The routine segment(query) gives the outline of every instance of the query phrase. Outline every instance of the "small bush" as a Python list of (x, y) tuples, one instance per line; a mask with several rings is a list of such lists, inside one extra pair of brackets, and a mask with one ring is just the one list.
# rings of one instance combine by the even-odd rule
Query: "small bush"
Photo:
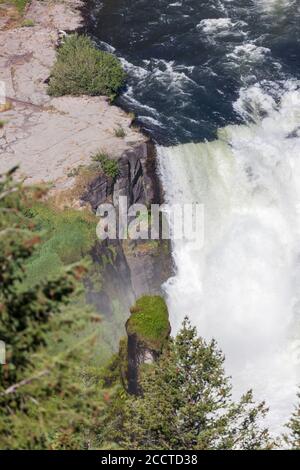
[(83, 165), (79, 165), (79, 166), (70, 170), (67, 174), (67, 176), (71, 178), (71, 177), (75, 177), (79, 175), (83, 167)]
[(67, 37), (64, 43), (58, 51), (57, 59), (53, 67), (50, 79), (48, 92), (51, 96), (74, 95), (79, 95), (84, 94), (93, 96), (98, 95), (105, 95), (113, 99), (116, 95), (124, 83), (125, 75), (119, 60), (114, 56), (106, 52), (101, 51), (95, 48), (91, 40), (87, 37), (74, 34)]
[(33, 27), (35, 26), (35, 22), (31, 19), (24, 19), (21, 25), (23, 27)]
[(117, 161), (113, 159), (110, 158), (109, 155), (104, 152), (98, 152), (97, 154), (92, 157), (93, 162), (98, 163), (99, 163), (104, 174), (114, 180), (118, 177), (119, 171), (119, 166)]
[(6, 122), (7, 121), (0, 120), (0, 129), (1, 129), (5, 126)]
[(0, 105), (0, 111), (1, 113), (4, 112), (11, 110), (13, 107), (12, 102), (10, 101), (6, 101), (6, 102)]
[(118, 138), (124, 138), (126, 135), (125, 131), (120, 125), (119, 127), (115, 129), (115, 136)]

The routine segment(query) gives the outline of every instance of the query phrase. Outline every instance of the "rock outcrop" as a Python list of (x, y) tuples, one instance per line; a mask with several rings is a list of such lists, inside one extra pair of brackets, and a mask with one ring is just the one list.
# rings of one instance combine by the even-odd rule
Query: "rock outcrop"
[(81, 199), (84, 203), (89, 203), (92, 209), (96, 211), (99, 205), (106, 202), (112, 202), (117, 208), (119, 196), (126, 196), (128, 201), (128, 206), (138, 203), (144, 204), (149, 207), (152, 203), (159, 203), (161, 199), (161, 192), (159, 179), (156, 173), (155, 162), (155, 150), (153, 145), (149, 142), (145, 142), (123, 152), (118, 160), (119, 168), (119, 174), (116, 181), (103, 173), (99, 173), (88, 185)]
[[(67, 0), (63, 2), (56, 2), (32, 0), (26, 12), (25, 18), (33, 23), (31, 27), (22, 27), (22, 21), (0, 27), (0, 81), (1, 89), (5, 84), (5, 107), (0, 107), (0, 119), (4, 124), (0, 130), (0, 173), (7, 171), (15, 165), (20, 165), (20, 175), (29, 183), (47, 182), (52, 184), (58, 191), (72, 186), (75, 179), (67, 175), (80, 165), (89, 165), (92, 155), (101, 150), (109, 152), (113, 158), (118, 158), (125, 151), (146, 140), (143, 135), (130, 126), (133, 118), (116, 106), (111, 106), (106, 97), (70, 96), (51, 98), (47, 93), (47, 83), (56, 54), (56, 48), (61, 36), (61, 30), (77, 30), (82, 24), (82, 15), (78, 9), (83, 3), (79, 0)], [(124, 132), (124, 137), (120, 138), (115, 135), (115, 130), (121, 127)], [(0, 106), (4, 96), (0, 96)]]
[(161, 352), (169, 337), (171, 331), (168, 314), (168, 310), (165, 302), (162, 297), (156, 296), (143, 296), (137, 300), (136, 304), (131, 309), (131, 315), (126, 324), (126, 329), (128, 338), (127, 343), (127, 374), (128, 392), (132, 394), (139, 394), (141, 391), (139, 381), (140, 368), (145, 364), (149, 364), (158, 359)]
[[(113, 203), (118, 213), (118, 203), (120, 196), (126, 196), (129, 206), (136, 203), (141, 203), (150, 208), (151, 204), (159, 204), (162, 200), (162, 194), (159, 179), (156, 171), (155, 148), (149, 141), (124, 152), (119, 159), (119, 174), (116, 181), (100, 172), (90, 181), (81, 197), (82, 203), (90, 205), (95, 212), (100, 204), (109, 202)], [(169, 241), (165, 240), (111, 240), (107, 243), (98, 243), (102, 247), (95, 250), (103, 256), (107, 253), (110, 247), (114, 247), (119, 256), (125, 258), (129, 273), (126, 279), (127, 288), (131, 293), (128, 298), (137, 298), (144, 294), (162, 294), (161, 285), (170, 277), (172, 270)], [(124, 284), (124, 277), (122, 283), (122, 291)], [(110, 284), (114, 282), (111, 278)]]

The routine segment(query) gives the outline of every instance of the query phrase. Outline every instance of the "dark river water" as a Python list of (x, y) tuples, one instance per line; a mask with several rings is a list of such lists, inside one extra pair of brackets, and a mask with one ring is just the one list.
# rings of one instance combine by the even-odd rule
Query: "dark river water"
[(294, 0), (173, 0), (91, 0), (89, 12), (88, 30), (101, 48), (113, 51), (121, 58), (128, 73), (127, 87), (119, 101), (121, 105), (135, 113), (143, 127), (150, 133), (156, 142), (165, 145), (214, 138), (216, 129), (230, 123), (240, 122), (242, 118), (231, 106), (238, 96), (240, 89), (258, 83), (272, 92), (275, 83), (300, 77), (300, 0)]

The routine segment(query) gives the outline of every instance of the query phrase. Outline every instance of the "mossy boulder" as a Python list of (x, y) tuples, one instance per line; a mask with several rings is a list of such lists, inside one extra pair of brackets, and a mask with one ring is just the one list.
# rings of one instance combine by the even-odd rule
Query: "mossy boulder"
[(131, 315), (126, 325), (126, 329), (129, 336), (136, 335), (140, 342), (144, 343), (149, 349), (160, 352), (164, 344), (170, 333), (170, 325), (167, 305), (162, 297), (146, 295), (137, 300), (136, 304), (130, 309)]
[(137, 395), (141, 393), (139, 385), (139, 370), (142, 365), (152, 363), (157, 360), (162, 350), (170, 335), (170, 326), (167, 306), (163, 298), (159, 296), (154, 296), (146, 295), (137, 300), (135, 305), (131, 309), (131, 315), (126, 324), (126, 329), (128, 337), (128, 350), (127, 348), (128, 364), (127, 376), (128, 382), (128, 392), (132, 394)]

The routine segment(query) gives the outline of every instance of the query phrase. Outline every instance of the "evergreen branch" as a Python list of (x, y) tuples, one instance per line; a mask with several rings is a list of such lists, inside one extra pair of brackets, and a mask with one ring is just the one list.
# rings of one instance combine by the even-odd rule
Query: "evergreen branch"
[(17, 383), (12, 385), (3, 392), (1, 393), (2, 397), (4, 395), (8, 395), (15, 392), (19, 388), (31, 383), (32, 382), (39, 379), (39, 378), (44, 377), (44, 376), (49, 374), (51, 372), (47, 369), (46, 369), (33, 376), (28, 378), (21, 381)]

